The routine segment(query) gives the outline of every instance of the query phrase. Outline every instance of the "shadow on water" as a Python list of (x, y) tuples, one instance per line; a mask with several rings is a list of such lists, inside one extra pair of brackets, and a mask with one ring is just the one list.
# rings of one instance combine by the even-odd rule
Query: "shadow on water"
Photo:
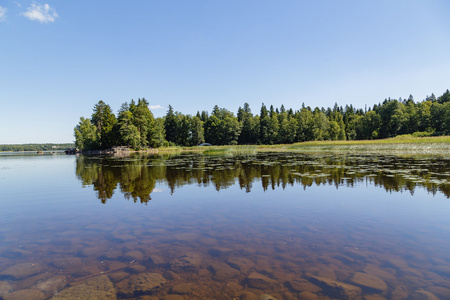
[(180, 186), (195, 184), (206, 186), (213, 185), (217, 191), (237, 184), (248, 193), (252, 188), (255, 184), (261, 184), (264, 190), (296, 185), (302, 185), (305, 189), (314, 185), (334, 185), (337, 189), (341, 186), (353, 186), (357, 184), (371, 184), (382, 187), (389, 192), (409, 191), (412, 195), (417, 188), (423, 188), (433, 194), (440, 192), (450, 198), (450, 161), (424, 158), (406, 158), (393, 156), (355, 155), (340, 155), (276, 153), (260, 153), (251, 155), (221, 156), (210, 156), (198, 154), (166, 155), (167, 156), (139, 155), (123, 158), (78, 156), (76, 163), (76, 174), (84, 186), (92, 186), (103, 204), (111, 198), (116, 190), (120, 190), (126, 198), (135, 202), (146, 203), (151, 199), (151, 194), (159, 181), (167, 184), (172, 193)]

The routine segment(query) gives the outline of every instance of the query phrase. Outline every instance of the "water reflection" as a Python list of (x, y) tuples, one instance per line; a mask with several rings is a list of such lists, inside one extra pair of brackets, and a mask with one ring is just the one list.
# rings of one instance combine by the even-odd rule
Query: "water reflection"
[(179, 187), (190, 184), (196, 184), (205, 186), (213, 185), (217, 191), (238, 183), (241, 189), (250, 192), (254, 184), (261, 184), (264, 190), (280, 188), (284, 188), (288, 185), (301, 185), (305, 188), (315, 185), (353, 186), (357, 184), (371, 184), (382, 187), (387, 191), (394, 192), (409, 191), (412, 195), (417, 188), (424, 188), (433, 195), (441, 191), (448, 199), (450, 195), (450, 161), (427, 158), (407, 158), (394, 156), (352, 155), (347, 154), (335, 155), (319, 155), (287, 153), (261, 153), (250, 155), (220, 156), (210, 156), (198, 154), (188, 154), (159, 156), (137, 155), (125, 158), (78, 156), (76, 163), (76, 174), (84, 186), (92, 186), (103, 204), (111, 198), (116, 190), (120, 190), (127, 199), (131, 199), (135, 202), (147, 203), (158, 182), (167, 184), (172, 193)]
[[(447, 183), (449, 162), (445, 160), (421, 158), (401, 158), (393, 156), (313, 155), (286, 153), (259, 153), (250, 155), (212, 156), (193, 154), (158, 156), (132, 156), (127, 158), (72, 156), (36, 156), (25, 159), (4, 159), (0, 171), (0, 212), (0, 299), (195, 299), (268, 299), (267, 293), (277, 299), (450, 299), (450, 228)], [(136, 205), (132, 202), (147, 203), (151, 200), (151, 205)]]

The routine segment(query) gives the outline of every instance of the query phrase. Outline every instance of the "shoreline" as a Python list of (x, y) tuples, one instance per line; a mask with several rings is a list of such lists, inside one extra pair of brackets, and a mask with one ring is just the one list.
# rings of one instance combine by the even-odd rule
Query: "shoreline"
[(291, 152), (353, 152), (393, 154), (405, 153), (431, 155), (450, 155), (450, 136), (432, 137), (409, 137), (401, 136), (398, 137), (380, 140), (324, 141), (312, 141), (290, 144), (264, 145), (229, 145), (213, 146), (175, 147), (159, 148), (159, 153), (180, 152), (193, 152), (216, 153), (228, 152), (232, 153), (265, 152), (270, 151)]
[[(102, 155), (107, 155), (126, 156), (133, 153), (154, 154), (158, 154), (180, 152), (198, 152), (208, 154), (233, 153), (237, 154), (242, 153), (269, 152), (309, 152), (314, 153), (319, 152), (338, 152), (349, 153), (354, 152), (384, 154), (418, 154), (429, 155), (450, 156), (450, 136), (424, 137), (413, 137), (409, 135), (405, 135), (392, 138), (376, 140), (350, 140), (328, 141), (311, 141), (289, 144), (263, 145), (228, 145), (206, 146), (198, 146), (186, 147), (178, 146), (154, 148), (139, 150), (132, 150), (126, 147), (115, 147), (103, 150), (89, 150), (67, 149), (65, 154)], [(3, 151), (0, 153), (23, 153), (24, 151)], [(25, 151), (30, 153), (35, 151)]]

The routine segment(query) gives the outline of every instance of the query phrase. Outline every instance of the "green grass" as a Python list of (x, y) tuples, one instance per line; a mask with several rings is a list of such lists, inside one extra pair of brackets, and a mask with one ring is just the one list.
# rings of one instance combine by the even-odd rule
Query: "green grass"
[(394, 138), (375, 140), (345, 141), (314, 141), (290, 144), (272, 145), (248, 145), (226, 146), (187, 147), (171, 147), (159, 148), (159, 152), (165, 152), (196, 151), (211, 155), (218, 154), (239, 154), (254, 153), (258, 151), (285, 151), (308, 152), (362, 152), (385, 153), (408, 153), (431, 154), (446, 154), (450, 155), (450, 136), (428, 137), (414, 137), (410, 135), (402, 135)]
[(346, 145), (361, 144), (365, 145), (370, 144), (393, 144), (412, 143), (416, 144), (427, 143), (450, 143), (450, 136), (425, 137), (414, 137), (411, 135), (400, 135), (393, 138), (384, 139), (376, 140), (363, 140), (341, 141), (316, 141), (300, 143), (293, 144), (296, 145), (300, 144), (323, 145), (327, 144), (340, 145)]
[(391, 153), (400, 154), (407, 154), (411, 153), (422, 154), (431, 154), (446, 155), (450, 154), (450, 136), (432, 137), (413, 137), (410, 135), (403, 135), (393, 138), (378, 140), (350, 141), (322, 141), (298, 143), (287, 146), (288, 149), (292, 151), (321, 151), (362, 152), (383, 153), (387, 154)]

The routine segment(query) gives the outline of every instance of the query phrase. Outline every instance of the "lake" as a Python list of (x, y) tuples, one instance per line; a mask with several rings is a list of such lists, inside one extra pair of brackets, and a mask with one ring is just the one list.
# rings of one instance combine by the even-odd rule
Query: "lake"
[(73, 156), (58, 154), (0, 154), (0, 299), (18, 299), (135, 299), (450, 299), (450, 159), (424, 156), (406, 157), (367, 154), (267, 153), (139, 155), (125, 157)]

